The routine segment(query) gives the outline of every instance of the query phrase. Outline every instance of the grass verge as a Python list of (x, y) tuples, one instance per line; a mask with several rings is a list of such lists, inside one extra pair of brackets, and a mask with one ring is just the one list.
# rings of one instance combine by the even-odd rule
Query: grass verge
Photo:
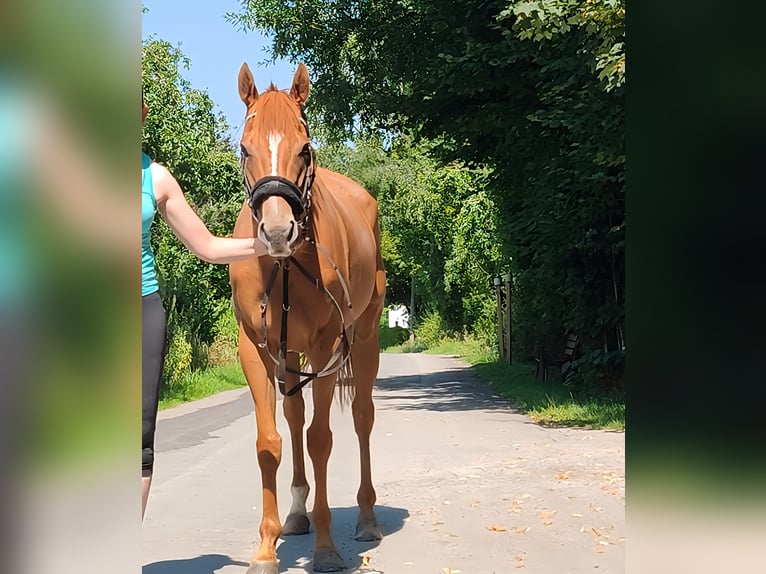
[(536, 422), (543, 425), (582, 427), (586, 428), (624, 430), (625, 426), (625, 401), (616, 396), (599, 396), (575, 393), (556, 380), (540, 381), (534, 377), (533, 366), (522, 364), (510, 365), (498, 362), (489, 363), (480, 362), (472, 364), (480, 379), (502, 394), (510, 399)]
[(187, 372), (171, 385), (162, 388), (159, 410), (163, 410), (180, 404), (199, 399), (227, 390), (244, 387), (246, 382), (239, 363), (231, 364), (199, 371)]
[(464, 340), (446, 339), (436, 346), (426, 350), (416, 344), (407, 343), (386, 350), (386, 352), (426, 352), (434, 354), (444, 354), (457, 356), (472, 365), (479, 379), (507, 398), (539, 424), (550, 426), (565, 426), (598, 429), (625, 430), (625, 403), (623, 397), (616, 395), (598, 395), (594, 393), (577, 393), (554, 378), (543, 382), (534, 377), (534, 366), (527, 364), (509, 364), (497, 360), (492, 351), (478, 341), (469, 338)]

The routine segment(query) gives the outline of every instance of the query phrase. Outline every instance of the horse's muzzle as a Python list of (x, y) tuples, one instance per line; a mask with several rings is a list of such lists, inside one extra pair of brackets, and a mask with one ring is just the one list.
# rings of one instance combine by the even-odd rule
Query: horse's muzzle
[(288, 257), (293, 254), (297, 240), (299, 236), (299, 227), (297, 223), (293, 218), (287, 221), (283, 221), (276, 224), (263, 220), (258, 223), (258, 237), (268, 248), (269, 255), (275, 258), (283, 258)]

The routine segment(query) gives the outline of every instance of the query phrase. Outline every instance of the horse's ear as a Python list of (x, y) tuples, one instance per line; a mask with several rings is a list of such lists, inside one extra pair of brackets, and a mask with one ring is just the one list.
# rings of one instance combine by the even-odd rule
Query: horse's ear
[(293, 83), (290, 92), (290, 96), (296, 100), (298, 104), (302, 104), (307, 100), (309, 93), (309, 79), (307, 67), (302, 63), (300, 63), (293, 79)]
[(257, 100), (258, 94), (251, 71), (246, 63), (243, 64), (240, 69), (238, 79), (238, 84), (240, 97), (247, 107), (248, 107)]

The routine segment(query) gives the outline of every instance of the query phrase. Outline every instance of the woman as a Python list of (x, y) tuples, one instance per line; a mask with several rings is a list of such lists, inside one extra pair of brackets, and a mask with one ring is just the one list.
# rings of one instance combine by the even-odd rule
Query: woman
[[(213, 236), (188, 203), (178, 183), (166, 168), (154, 162), (142, 151), (142, 436), (142, 521), (144, 516), (153, 473), (154, 451), (154, 438), (160, 385), (166, 348), (166, 323), (165, 312), (159, 294), (155, 264), (150, 242), (150, 229), (157, 210), (174, 233), (193, 254), (205, 261), (212, 263), (226, 263), (267, 254), (267, 247), (258, 238), (225, 238)], [(142, 98), (142, 125), (149, 110)]]

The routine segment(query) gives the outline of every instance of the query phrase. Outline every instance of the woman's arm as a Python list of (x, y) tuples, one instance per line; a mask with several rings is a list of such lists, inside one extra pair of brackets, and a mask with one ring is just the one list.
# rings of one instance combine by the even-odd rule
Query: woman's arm
[(151, 163), (151, 171), (158, 210), (180, 241), (195, 255), (201, 259), (211, 263), (227, 263), (267, 254), (267, 246), (257, 238), (226, 238), (213, 236), (205, 225), (188, 203), (178, 183), (166, 168), (156, 163)]

